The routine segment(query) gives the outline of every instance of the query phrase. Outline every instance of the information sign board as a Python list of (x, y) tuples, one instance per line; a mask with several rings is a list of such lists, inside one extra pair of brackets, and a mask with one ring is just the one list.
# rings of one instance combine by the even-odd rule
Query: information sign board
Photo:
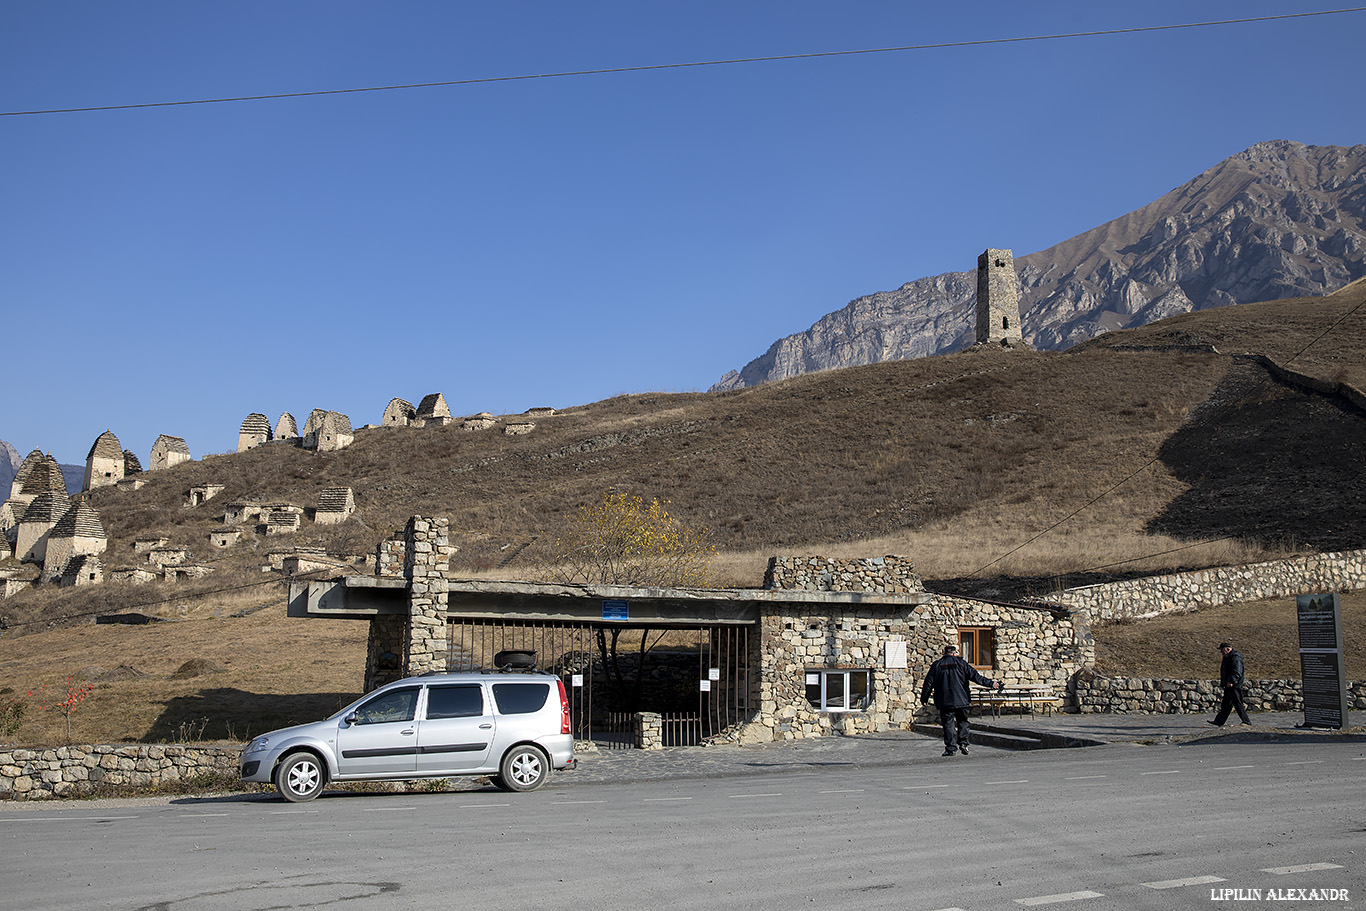
[(1302, 727), (1323, 727), (1340, 729), (1348, 725), (1347, 697), (1339, 595), (1335, 594), (1302, 595), (1297, 598), (1297, 612), (1305, 721)]
[(602, 620), (615, 620), (624, 621), (629, 619), (629, 602), (625, 600), (603, 600), (602, 605)]

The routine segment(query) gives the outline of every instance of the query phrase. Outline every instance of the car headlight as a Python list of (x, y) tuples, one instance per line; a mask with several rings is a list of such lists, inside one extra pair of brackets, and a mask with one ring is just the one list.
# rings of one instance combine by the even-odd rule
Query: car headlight
[(267, 749), (269, 745), (269, 737), (262, 736), (255, 739), (249, 744), (243, 754), (250, 754), (263, 751)]

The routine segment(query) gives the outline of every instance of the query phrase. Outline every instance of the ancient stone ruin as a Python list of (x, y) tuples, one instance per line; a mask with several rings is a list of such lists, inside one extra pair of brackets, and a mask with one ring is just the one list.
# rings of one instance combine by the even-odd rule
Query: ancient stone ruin
[(111, 430), (106, 430), (96, 440), (88, 452), (82, 490), (89, 491), (100, 487), (116, 485), (125, 475), (125, 460), (121, 444)]
[(320, 494), (314, 514), (314, 522), (320, 525), (341, 524), (355, 512), (355, 504), (353, 490), (349, 487), (336, 487), (326, 489)]
[(163, 434), (154, 442), (151, 453), (150, 466), (151, 471), (163, 470), (193, 459), (184, 438)]
[(252, 413), (244, 419), (239, 430), (237, 451), (242, 452), (256, 447), (273, 439), (272, 429), (266, 415), (258, 413)]
[(416, 427), (444, 426), (452, 422), (452, 416), (442, 394), (438, 392), (425, 396), (418, 407), (416, 414), (410, 423)]
[(1018, 282), (1013, 263), (1012, 251), (1007, 249), (988, 249), (979, 256), (977, 280), (977, 321), (976, 344), (989, 344), (1007, 347), (1023, 346), (1018, 299)]
[[(70, 563), (77, 558), (92, 557), (104, 552), (107, 547), (107, 538), (96, 509), (81, 501), (68, 508), (55, 524), (49, 533), (43, 561), (43, 579), (50, 582), (61, 582), (68, 571)], [(81, 575), (81, 570), (72, 570), (77, 576)]]
[(408, 426), (416, 415), (416, 408), (409, 402), (403, 399), (395, 397), (389, 403), (384, 412), (381, 423), (381, 427), (399, 427)]
[(350, 421), (346, 415), (333, 411), (314, 409), (305, 425), (302, 436), (303, 448), (320, 452), (341, 450), (350, 445), (355, 438)]
[(295, 419), (290, 412), (283, 412), (277, 422), (274, 431), (274, 438), (277, 440), (287, 440), (296, 439), (300, 436)]
[(186, 505), (193, 508), (201, 505), (216, 496), (224, 490), (224, 485), (211, 485), (194, 486), (190, 488), (187, 494)]
[(490, 413), (486, 412), (482, 412), (471, 417), (464, 419), (461, 426), (463, 430), (470, 431), (487, 429), (493, 426), (496, 422), (494, 416)]

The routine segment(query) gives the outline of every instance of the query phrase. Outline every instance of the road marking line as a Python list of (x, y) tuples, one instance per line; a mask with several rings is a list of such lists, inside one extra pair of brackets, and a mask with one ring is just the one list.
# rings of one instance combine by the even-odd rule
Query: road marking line
[(904, 790), (923, 790), (947, 788), (952, 786), (948, 784), (940, 784), (938, 785), (925, 785), (905, 786), (900, 789)]
[(1030, 906), (1043, 905), (1091, 898), (1104, 897), (1103, 893), (1086, 890), (1076, 892), (1043, 896), (1014, 900), (1016, 904)]
[(817, 792), (821, 794), (831, 794), (854, 793), (862, 793), (864, 789), (834, 789), (830, 790), (824, 790)]
[(497, 808), (505, 808), (512, 805), (509, 803), (500, 803), (498, 804), (461, 804), (457, 806), (462, 809), (474, 809)]
[(207, 818), (226, 817), (230, 815), (227, 813), (214, 813), (212, 814), (182, 814), (180, 818)]
[(567, 805), (590, 804), (597, 804), (604, 803), (604, 800), (579, 800), (575, 801), (567, 800), (556, 801), (556, 805)]
[(283, 810), (279, 811), (272, 811), (270, 815), (316, 815), (321, 811), (317, 810)]
[(1007, 780), (989, 781), (982, 783), (987, 785), (998, 784), (1006, 784), (1027, 783), (1028, 779), (1019, 779), (1017, 780)]
[(1283, 763), (1286, 765), (1297, 765), (1318, 764), (1322, 764), (1324, 760), (1314, 760), (1310, 761), (1292, 761)]
[(772, 798), (777, 797), (782, 797), (783, 793), (775, 792), (773, 793), (745, 794), (740, 794), (730, 795), (730, 799)]
[(1196, 876), (1173, 880), (1140, 883), (1146, 887), (1158, 890), (1225, 882), (1226, 880), (1216, 876), (1207, 875), (1203, 876)]
[(643, 799), (643, 802), (660, 802), (683, 801), (689, 801), (693, 799), (692, 797), (671, 797), (669, 798), (647, 798)]
[(363, 808), (363, 812), (403, 812), (416, 810), (416, 806), (405, 806), (403, 807), (383, 807)]
[(1253, 765), (1237, 765), (1239, 766), (1221, 767), (1217, 767), (1212, 770), (1216, 771), (1241, 770), (1254, 768)]
[(140, 818), (136, 815), (116, 816), (82, 817), (22, 817), (16, 816), (12, 818), (8, 818), (4, 821), (24, 822), (37, 821), (46, 821), (63, 822), (67, 821), (98, 822)]
[(1335, 869), (1344, 869), (1341, 865), (1329, 863), (1311, 863), (1302, 865), (1272, 868), (1263, 868), (1261, 872), (1270, 873), (1274, 875), (1283, 875), (1330, 870)]
[(1087, 776), (1078, 776), (1065, 778), (1064, 780), (1072, 781), (1079, 780), (1102, 779), (1109, 777), (1105, 775), (1089, 775)]
[(1153, 771), (1140, 773), (1141, 776), (1161, 775), (1172, 774), (1181, 774), (1183, 770), (1163, 770), (1159, 771)]

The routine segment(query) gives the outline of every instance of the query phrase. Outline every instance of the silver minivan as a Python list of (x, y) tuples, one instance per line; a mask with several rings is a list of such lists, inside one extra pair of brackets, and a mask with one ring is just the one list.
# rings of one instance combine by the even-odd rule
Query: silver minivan
[(273, 783), (288, 801), (313, 800), (329, 782), (486, 776), (500, 789), (526, 792), (540, 787), (554, 770), (570, 769), (574, 762), (568, 698), (560, 678), (537, 672), (489, 671), (426, 675), (397, 681), (375, 690), (325, 720), (278, 730), (253, 739), (242, 754), (241, 773), (243, 781)]

